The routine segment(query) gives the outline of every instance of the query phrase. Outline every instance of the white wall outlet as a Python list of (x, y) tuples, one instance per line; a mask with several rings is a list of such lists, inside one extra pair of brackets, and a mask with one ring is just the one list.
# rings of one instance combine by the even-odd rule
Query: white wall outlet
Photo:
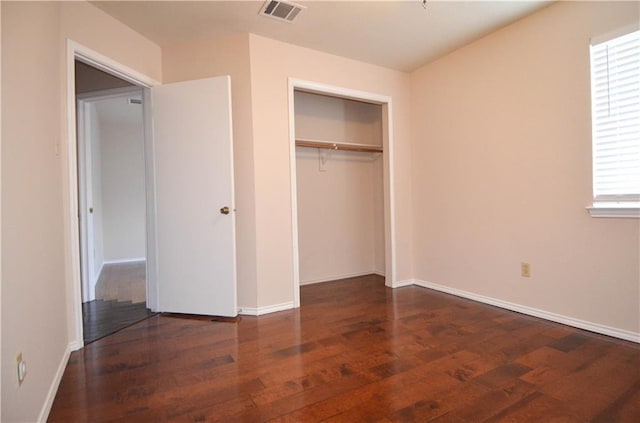
[(23, 360), (22, 353), (19, 353), (16, 359), (17, 369), (17, 373), (19, 385), (21, 385), (23, 382), (25, 378), (27, 373), (27, 369), (26, 362)]
[(531, 267), (530, 263), (524, 262), (522, 262), (521, 265), (521, 276), (523, 277), (527, 277), (527, 278), (531, 277)]

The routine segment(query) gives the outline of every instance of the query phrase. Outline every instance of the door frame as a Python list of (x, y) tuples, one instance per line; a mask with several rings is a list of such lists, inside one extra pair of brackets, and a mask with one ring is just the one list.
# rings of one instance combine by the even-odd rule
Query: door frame
[(393, 157), (394, 149), (392, 109), (392, 99), (388, 96), (336, 86), (293, 78), (288, 79), (289, 129), (290, 159), (290, 173), (292, 228), (292, 261), (294, 308), (300, 307), (300, 283), (298, 225), (297, 186), (295, 132), (295, 113), (294, 94), (295, 90), (380, 105), (382, 110), (383, 169), (384, 201), (385, 263), (385, 286), (396, 287), (396, 244), (395, 213), (394, 162)]
[(92, 176), (93, 172), (91, 131), (92, 131), (91, 117), (94, 112), (91, 106), (94, 102), (115, 98), (123, 98), (142, 94), (144, 89), (138, 86), (109, 89), (76, 95), (77, 126), (78, 192), (80, 228), (80, 243), (82, 291), (82, 302), (95, 300), (96, 270), (99, 276), (101, 269), (97, 269), (91, 253), (89, 253), (94, 245), (92, 214), (87, 212), (89, 207), (94, 207)]
[(66, 165), (65, 169), (68, 213), (64, 216), (66, 243), (65, 251), (68, 273), (68, 291), (70, 300), (67, 309), (70, 324), (69, 345), (70, 350), (77, 350), (83, 347), (82, 291), (79, 208), (78, 190), (79, 182), (78, 167), (76, 102), (75, 83), (75, 61), (77, 60), (131, 83), (143, 89), (145, 162), (147, 232), (147, 307), (155, 310), (158, 303), (156, 245), (155, 218), (155, 188), (154, 181), (151, 102), (150, 88), (161, 83), (152, 78), (134, 70), (73, 40), (67, 39), (66, 76), (67, 134)]

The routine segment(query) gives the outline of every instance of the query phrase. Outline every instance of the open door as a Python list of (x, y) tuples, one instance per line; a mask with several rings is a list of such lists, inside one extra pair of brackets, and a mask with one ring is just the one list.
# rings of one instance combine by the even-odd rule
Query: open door
[(234, 200), (233, 195), (233, 163), (230, 78), (225, 76), (163, 85), (152, 88), (156, 199), (156, 220), (158, 276), (158, 311), (180, 313), (225, 316), (237, 316)]

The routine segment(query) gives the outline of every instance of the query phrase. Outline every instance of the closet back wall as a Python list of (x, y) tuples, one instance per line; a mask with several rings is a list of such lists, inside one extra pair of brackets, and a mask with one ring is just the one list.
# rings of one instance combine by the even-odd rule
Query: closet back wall
[[(383, 154), (325, 150), (313, 148), (296, 147), (296, 162), (300, 281), (301, 285), (372, 273), (384, 274), (385, 259), (384, 252), (383, 185)], [(382, 146), (381, 107), (376, 105), (302, 92), (295, 92), (295, 122), (296, 138)], [(321, 153), (325, 159), (321, 169)]]

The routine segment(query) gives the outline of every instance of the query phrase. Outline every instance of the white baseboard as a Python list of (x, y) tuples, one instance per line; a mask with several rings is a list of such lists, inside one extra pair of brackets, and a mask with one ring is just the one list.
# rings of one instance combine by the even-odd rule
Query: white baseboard
[(240, 307), (239, 314), (246, 315), (257, 316), (291, 309), (295, 308), (293, 302), (287, 302), (285, 303), (277, 304), (268, 306), (255, 308), (247, 307)]
[(98, 270), (95, 275), (92, 275), (91, 278), (90, 284), (92, 289), (90, 289), (88, 293), (83, 293), (83, 302), (90, 301), (92, 301), (96, 299), (95, 294), (95, 289), (104, 267), (105, 263), (104, 260), (99, 266)]
[(395, 281), (397, 282), (389, 287), (394, 288), (398, 288), (407, 286), (411, 286), (416, 285), (416, 281), (412, 280)]
[(59, 385), (61, 381), (69, 359), (71, 353), (74, 349), (72, 344), (69, 344), (66, 348), (55, 375), (46, 397), (45, 402), (39, 414), (38, 418), (38, 422), (46, 423), (54, 401)]
[(78, 340), (80, 341), (74, 341), (70, 342), (69, 347), (70, 351), (73, 352), (81, 349), (84, 347), (84, 343), (82, 339)]
[(373, 270), (370, 271), (353, 273), (340, 275), (336, 275), (329, 277), (327, 277), (305, 281), (300, 281), (300, 286), (308, 285), (333, 281), (350, 278), (363, 276), (367, 275), (374, 274), (384, 277), (386, 274)]
[[(526, 306), (488, 297), (470, 292), (433, 283), (419, 280), (412, 280), (414, 285), (427, 288), (461, 297), (509, 310), (563, 324), (593, 332), (630, 341), (640, 343), (640, 333), (620, 329), (582, 320)], [(395, 287), (407, 285), (400, 285), (396, 284)], [(403, 284), (408, 281), (402, 281)]]
[(146, 260), (145, 256), (141, 258), (131, 258), (125, 259), (107, 260), (103, 261), (103, 265), (112, 264), (120, 264), (127, 263), (142, 262), (146, 261)]

